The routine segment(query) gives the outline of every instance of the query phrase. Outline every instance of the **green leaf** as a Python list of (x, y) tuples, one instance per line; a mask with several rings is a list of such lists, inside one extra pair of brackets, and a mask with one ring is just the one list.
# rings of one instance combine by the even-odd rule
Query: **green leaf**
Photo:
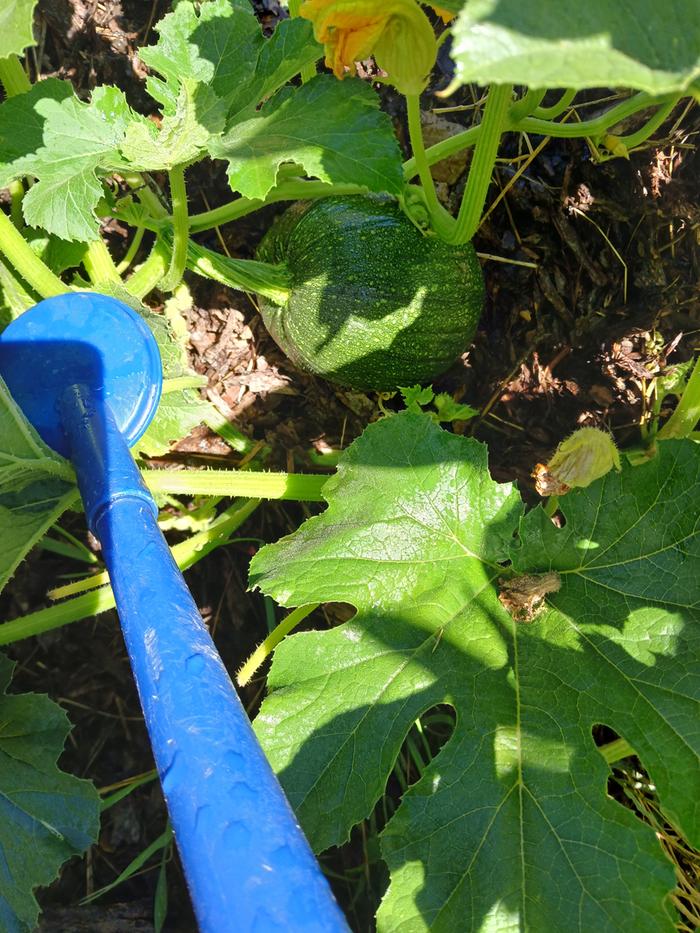
[(457, 66), (457, 76), (463, 83), (498, 84), (523, 84), (535, 88), (558, 88), (621, 87), (637, 89), (656, 95), (686, 91), (700, 73), (700, 4), (695, 0), (671, 0), (663, 5), (653, 0), (636, 0), (631, 4), (597, 0), (581, 3), (576, 0), (562, 0), (554, 6), (546, 0), (469, 0), (453, 28), (454, 38), (452, 54)]
[(26, 47), (35, 44), (32, 27), (34, 8), (39, 0), (4, 0), (0, 12), (0, 58), (6, 58), (13, 54), (21, 55)]
[(60, 480), (43, 478), (32, 481), (19, 492), (15, 490), (5, 490), (4, 486), (0, 486), (0, 591), (4, 588), (23, 559), (68, 508), (74, 507), (79, 500), (78, 494), (74, 486)]
[(218, 98), (227, 103), (239, 93), (241, 86), (253, 77), (259, 51), (264, 42), (260, 27), (248, 0), (211, 0), (197, 8), (188, 0), (182, 0), (173, 12), (165, 16), (155, 27), (160, 39), (155, 45), (141, 49), (138, 55), (150, 68), (158, 72), (165, 81), (150, 78), (147, 87), (152, 96), (163, 104), (166, 112), (174, 112), (181, 82), (186, 79), (207, 85)]
[(63, 82), (50, 80), (41, 82), (25, 94), (11, 98), (0, 106), (0, 187), (7, 186), (12, 180), (27, 175), (38, 179), (23, 198), (23, 210), (27, 225), (40, 227), (66, 240), (92, 241), (97, 238), (99, 222), (95, 210), (103, 191), (99, 175), (125, 165), (118, 149), (128, 125), (135, 120), (144, 120), (132, 113), (122, 92), (114, 87), (105, 86), (96, 88), (89, 104), (81, 102)]
[(4, 930), (28, 933), (35, 928), (39, 908), (32, 892), (36, 886), (49, 884), (57, 875), (60, 865), (70, 857), (83, 853), (97, 838), (99, 827), (99, 798), (92, 784), (60, 771), (55, 765), (70, 727), (65, 713), (47, 697), (34, 694), (6, 695), (13, 664), (0, 654), (0, 812), (0, 865), (0, 927)]
[(440, 393), (435, 396), (434, 403), (437, 421), (445, 423), (460, 420), (468, 420), (478, 415), (479, 411), (467, 404), (461, 404), (456, 402), (449, 393)]
[[(326, 483), (328, 510), (285, 539), (260, 551), (251, 564), (251, 583), (289, 607), (324, 601), (344, 601), (358, 608), (353, 620), (329, 631), (295, 634), (278, 647), (269, 677), (270, 693), (255, 723), (258, 734), (315, 849), (341, 843), (381, 797), (405, 736), (416, 718), (440, 703), (456, 710), (455, 733), (406, 794), (382, 835), (382, 850), (391, 872), (390, 887), (378, 916), (378, 930), (481, 930), (674, 931), (664, 899), (674, 884), (673, 872), (651, 829), (606, 795), (607, 768), (592, 739), (592, 727), (603, 722), (631, 743), (654, 780), (667, 819), (697, 841), (700, 786), (697, 756), (700, 457), (692, 442), (666, 442), (650, 464), (610, 475), (561, 499), (567, 526), (557, 530), (539, 507), (522, 520), (523, 506), (514, 489), (490, 480), (485, 446), (440, 430), (428, 416), (405, 412), (370, 426), (343, 456), (337, 476)], [(516, 573), (551, 573), (556, 581), (544, 612), (529, 623), (514, 621), (497, 597), (511, 556)]]
[(182, 389), (175, 392), (163, 394), (155, 418), (144, 435), (137, 441), (136, 448), (142, 456), (156, 457), (168, 452), (173, 444), (185, 437), (196, 427), (205, 422), (212, 415), (212, 407), (210, 403), (199, 396), (197, 392), (191, 389)]
[[(230, 119), (239, 122), (245, 116), (251, 116), (257, 104), (270, 96), (282, 87), (306, 66), (315, 63), (323, 54), (323, 48), (314, 40), (312, 22), (298, 18), (281, 21), (276, 27), (271, 37), (261, 44), (254, 74), (250, 83), (243, 86), (232, 101), (230, 107)], [(249, 113), (242, 113), (247, 109)]]
[(160, 132), (151, 124), (137, 124), (130, 131), (122, 151), (136, 168), (153, 169), (186, 163), (201, 156), (210, 138), (221, 134), (227, 114), (251, 116), (260, 100), (271, 95), (305, 66), (319, 57), (320, 47), (313, 39), (312, 24), (303, 20), (283, 21), (270, 39), (266, 40), (247, 0), (213, 0), (197, 9), (191, 2), (182, 2), (156, 26), (160, 38), (155, 45), (141, 50), (140, 57), (162, 77), (149, 77), (147, 85), (153, 97), (163, 105), (165, 116)]
[(72, 479), (72, 469), (68, 462), (45, 444), (15, 403), (4, 381), (0, 378), (0, 490), (4, 492), (20, 490), (37, 479), (51, 476), (66, 480)]
[(250, 198), (264, 198), (276, 183), (278, 169), (283, 163), (294, 162), (302, 165), (308, 174), (330, 183), (353, 182), (378, 192), (400, 193), (402, 186), (401, 157), (390, 118), (379, 110), (379, 100), (375, 92), (358, 78), (340, 82), (328, 75), (316, 77), (298, 89), (288, 88), (281, 91), (254, 116), (234, 126), (221, 138), (212, 142), (210, 152), (214, 157), (229, 160), (228, 176), (233, 189)]
[[(76, 268), (81, 265), (88, 245), (77, 241), (70, 241), (64, 240), (54, 235), (49, 235), (36, 231), (31, 231), (26, 234), (26, 238), (34, 251), (52, 271), (59, 275), (66, 270)], [(31, 304), (35, 304), (32, 300), (23, 310)]]
[(199, 85), (189, 79), (185, 79), (178, 95), (174, 113), (165, 116), (159, 130), (149, 121), (132, 122), (127, 129), (124, 141), (120, 147), (121, 153), (134, 169), (148, 171), (167, 169), (194, 161), (203, 154), (211, 136), (221, 133), (224, 127), (226, 112), (223, 102), (205, 85)]
[(4, 587), (24, 557), (65, 510), (73, 504), (77, 497), (75, 486), (71, 483), (72, 469), (66, 461), (45, 445), (13, 400), (5, 383), (0, 378), (0, 591)]

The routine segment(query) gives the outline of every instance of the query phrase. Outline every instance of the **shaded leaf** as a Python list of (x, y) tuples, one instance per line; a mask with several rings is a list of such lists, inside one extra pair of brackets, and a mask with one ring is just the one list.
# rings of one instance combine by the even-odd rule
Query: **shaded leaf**
[(28, 933), (35, 928), (39, 908), (32, 892), (36, 886), (49, 884), (57, 875), (60, 865), (70, 857), (83, 853), (97, 838), (99, 826), (99, 798), (92, 784), (62, 772), (55, 766), (70, 727), (65, 713), (47, 697), (34, 694), (7, 695), (5, 691), (10, 681), (13, 665), (8, 659), (0, 655), (0, 824), (0, 926), (3, 930)]
[[(337, 476), (327, 482), (328, 511), (307, 521), (295, 534), (261, 550), (251, 564), (251, 582), (286, 606), (341, 600), (358, 608), (353, 620), (331, 630), (291, 636), (277, 649), (256, 730), (316, 850), (340, 843), (382, 796), (402, 743), (416, 718), (438, 704), (451, 704), (456, 712), (455, 733), (407, 793), (381, 836), (392, 881), (378, 916), (378, 930), (533, 929), (674, 931), (664, 898), (675, 882), (673, 873), (650, 828), (606, 795), (607, 768), (592, 739), (592, 726), (604, 722), (632, 744), (655, 782), (665, 814), (692, 839), (698, 836), (698, 629), (700, 540), (700, 459), (692, 442), (666, 443), (653, 463), (610, 475), (562, 500), (567, 528), (558, 531), (539, 508), (525, 516), (515, 490), (490, 480), (483, 445), (441, 431), (428, 416), (405, 412), (373, 425), (344, 453)], [(509, 555), (519, 573), (560, 575), (560, 589), (550, 585), (545, 610), (530, 623), (515, 622), (497, 599)]]
[(263, 42), (261, 46), (252, 80), (241, 88), (231, 103), (229, 113), (231, 122), (239, 122), (243, 117), (243, 112), (249, 110), (244, 116), (251, 116), (257, 104), (270, 96), (282, 87), (306, 66), (315, 63), (323, 54), (323, 48), (314, 40), (312, 22), (298, 18), (282, 20), (276, 27), (271, 37)]
[(357, 78), (341, 82), (327, 75), (316, 77), (298, 89), (288, 88), (281, 91), (251, 118), (233, 126), (221, 139), (211, 141), (210, 154), (229, 162), (228, 174), (232, 189), (250, 198), (264, 198), (275, 185), (280, 165), (287, 162), (301, 164), (309, 175), (331, 183), (352, 182), (378, 192), (400, 193), (403, 184), (400, 152), (389, 116), (379, 110), (379, 98), (369, 86)]
[(582, 4), (574, 0), (562, 0), (555, 7), (547, 0), (469, 0), (454, 27), (453, 57), (457, 66), (457, 77), (464, 83), (499, 84), (510, 83), (542, 88), (626, 87), (661, 94), (686, 91), (700, 73), (700, 4), (695, 0), (674, 0), (661, 4), (653, 0), (636, 0), (631, 4), (595, 0)]
[(0, 590), (4, 587), (21, 561), (48, 529), (77, 498), (75, 486), (69, 482), (73, 470), (65, 460), (45, 445), (13, 400), (5, 383), (0, 378)]
[(165, 113), (174, 112), (181, 83), (185, 78), (208, 86), (219, 99), (227, 103), (238, 94), (242, 85), (252, 78), (259, 51), (264, 42), (260, 27), (248, 0), (211, 0), (197, 8), (188, 0), (183, 0), (154, 27), (159, 35), (158, 43), (139, 50), (139, 56), (149, 67), (160, 74), (164, 80), (150, 78), (147, 87), (152, 96), (164, 105)]
[(76, 488), (72, 485), (59, 480), (43, 478), (32, 481), (19, 492), (6, 490), (4, 486), (0, 486), (0, 591), (6, 585), (23, 559), (66, 510), (77, 505), (79, 498)]

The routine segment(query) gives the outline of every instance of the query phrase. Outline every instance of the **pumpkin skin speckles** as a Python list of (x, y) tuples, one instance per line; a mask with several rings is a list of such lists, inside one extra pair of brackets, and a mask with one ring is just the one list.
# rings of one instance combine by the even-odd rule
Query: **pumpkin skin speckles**
[(342, 385), (358, 389), (383, 391), (431, 380), (448, 368), (470, 345), (483, 305), (484, 287), (482, 271), (472, 245), (450, 246), (434, 236), (423, 236), (393, 200), (378, 196), (329, 198), (295, 204), (276, 222), (259, 245), (258, 260), (286, 264), (290, 279), (290, 297), (283, 306), (260, 296), (260, 310), (266, 326), (281, 348), (297, 366)]

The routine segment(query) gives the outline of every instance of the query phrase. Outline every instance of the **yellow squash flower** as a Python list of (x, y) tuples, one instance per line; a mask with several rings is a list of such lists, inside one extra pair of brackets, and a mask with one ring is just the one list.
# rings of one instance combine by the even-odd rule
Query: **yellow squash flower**
[(418, 94), (425, 88), (436, 57), (436, 41), (428, 19), (415, 0), (305, 0), (300, 9), (300, 15), (313, 23), (315, 38), (325, 46), (326, 64), (341, 79), (355, 62), (366, 58), (373, 53), (379, 67), (386, 71), (391, 82), (404, 94)]

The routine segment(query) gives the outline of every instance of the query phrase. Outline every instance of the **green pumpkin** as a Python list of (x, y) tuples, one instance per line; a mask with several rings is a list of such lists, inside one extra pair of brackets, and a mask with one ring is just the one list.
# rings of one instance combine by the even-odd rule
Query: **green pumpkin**
[(265, 325), (282, 350), (300, 368), (345, 386), (363, 390), (392, 390), (399, 386), (430, 382), (449, 367), (470, 345), (482, 310), (484, 295), (483, 275), (472, 244), (452, 246), (431, 235), (423, 235), (392, 199), (376, 196), (352, 196), (296, 203), (283, 214), (263, 238), (256, 257), (261, 261), (286, 265), (289, 281), (289, 297), (283, 306), (259, 295), (260, 309)]

